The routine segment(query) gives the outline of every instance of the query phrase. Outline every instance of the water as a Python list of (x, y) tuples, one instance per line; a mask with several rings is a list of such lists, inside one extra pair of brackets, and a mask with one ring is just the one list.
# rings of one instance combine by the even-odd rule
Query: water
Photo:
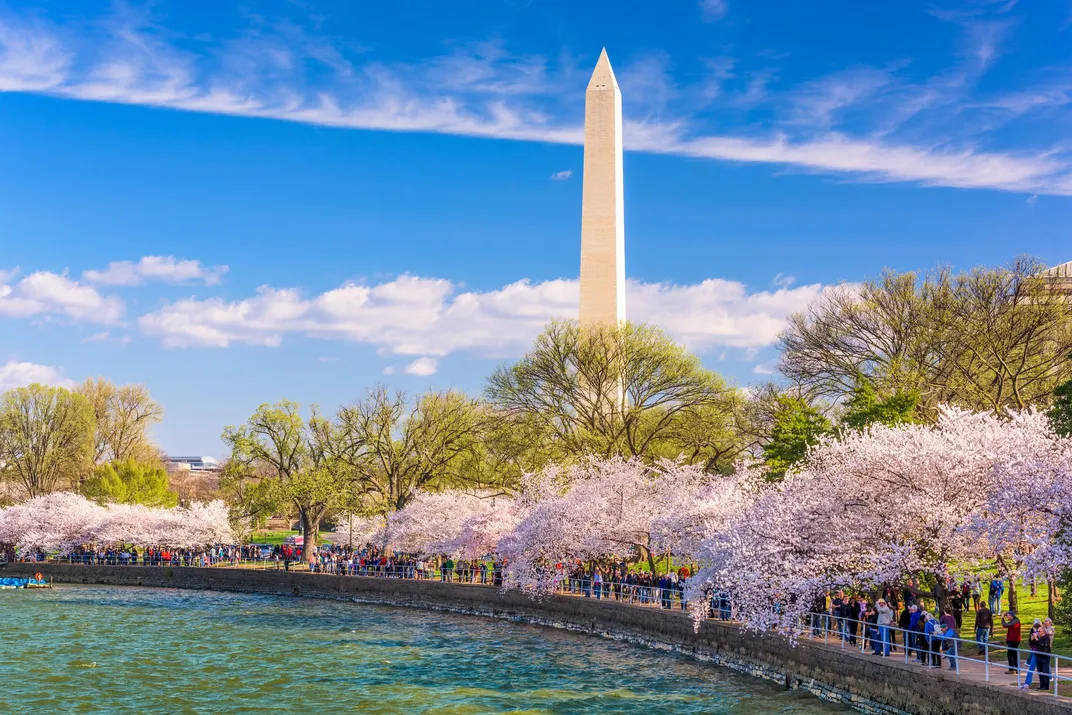
[(811, 715), (851, 712), (807, 695), (785, 691), (766, 682), (677, 656), (579, 634), (473, 617), (323, 600), (171, 590), (59, 585), (51, 591), (0, 591), (0, 712), (101, 713), (222, 713), (313, 712), (394, 713), (616, 713), (629, 712)]

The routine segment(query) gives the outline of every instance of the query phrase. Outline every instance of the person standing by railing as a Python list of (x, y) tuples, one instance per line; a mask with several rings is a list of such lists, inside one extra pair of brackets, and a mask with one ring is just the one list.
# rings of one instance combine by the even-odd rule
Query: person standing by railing
[(891, 629), (893, 622), (893, 611), (887, 603), (886, 599), (879, 599), (876, 605), (876, 622), (879, 632), (879, 641), (881, 645), (881, 653), (877, 647), (875, 653), (885, 657), (889, 657), (891, 649)]
[(937, 663), (932, 663), (932, 667), (941, 668), (941, 658), (940, 653), (943, 645), (950, 663), (949, 670), (957, 670), (956, 660), (958, 643), (957, 638), (957, 631), (953, 625), (946, 625), (940, 622), (935, 629), (935, 639), (932, 651), (938, 651)]
[(1007, 674), (1014, 674), (1018, 672), (1019, 668), (1019, 656), (1018, 649), (1021, 643), (1021, 623), (1014, 612), (1008, 611), (1002, 616), (1002, 624), (1006, 631), (1005, 640), (1007, 651), (1008, 667)]
[(984, 604), (980, 604), (980, 606), (976, 613), (976, 621), (975, 625), (976, 633), (976, 641), (979, 646), (978, 654), (983, 655), (986, 649), (986, 645), (989, 641), (993, 627), (993, 611)]
[(1051, 619), (1047, 618), (1043, 623), (1037, 641), (1036, 664), (1039, 675), (1039, 690), (1049, 690), (1050, 682), (1050, 663), (1053, 639), (1055, 634), (1055, 630)]
[(1030, 652), (1027, 663), (1027, 674), (1024, 681), (1020, 686), (1021, 689), (1025, 689), (1030, 688), (1033, 676), (1037, 666), (1037, 653), (1038, 637), (1042, 627), (1042, 623), (1040, 619), (1036, 618), (1031, 628), (1028, 639)]
[(847, 630), (842, 611), (845, 597), (844, 592), (839, 590), (831, 600), (831, 605), (830, 609), (836, 631), (839, 637), (844, 641), (847, 637)]
[(917, 663), (925, 663), (921, 641), (921, 622), (923, 622), (923, 614), (919, 609), (918, 604), (912, 604), (909, 608), (909, 618), (907, 630), (905, 634), (906, 642), (906, 648), (911, 656), (913, 652)]
[[(924, 612), (922, 619), (924, 623), (924, 648), (930, 652), (930, 659), (929, 668), (941, 668), (941, 649), (942, 641), (939, 635), (940, 622), (928, 613)], [(924, 657), (924, 665), (927, 665), (927, 656), (925, 652)]]

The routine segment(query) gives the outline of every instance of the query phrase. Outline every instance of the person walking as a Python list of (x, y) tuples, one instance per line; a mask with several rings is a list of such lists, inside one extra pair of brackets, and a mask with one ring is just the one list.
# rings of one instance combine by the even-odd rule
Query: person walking
[(1021, 624), (1015, 613), (1011, 611), (1007, 611), (1002, 618), (1002, 625), (1006, 630), (1005, 639), (1007, 651), (1008, 667), (1007, 674), (1016, 674), (1019, 670), (1019, 654), (1018, 649), (1021, 642)]
[(976, 612), (976, 621), (975, 625), (976, 633), (976, 641), (979, 646), (978, 654), (982, 656), (987, 649), (986, 645), (989, 641), (993, 626), (993, 611), (981, 603), (979, 608)]
[(958, 631), (962, 628), (962, 624), (964, 603), (964, 594), (962, 588), (957, 588), (952, 593), (950, 600), (951, 608), (955, 623), (956, 628)]
[(1000, 612), (1001, 600), (1004, 590), (1004, 582), (1000, 577), (996, 576), (990, 581), (989, 588), (989, 600), (988, 605), (991, 612), (995, 613)]

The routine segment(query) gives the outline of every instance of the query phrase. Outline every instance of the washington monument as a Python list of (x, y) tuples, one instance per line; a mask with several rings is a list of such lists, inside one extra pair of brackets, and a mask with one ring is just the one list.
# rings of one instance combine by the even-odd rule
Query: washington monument
[(582, 325), (606, 324), (615, 325), (626, 320), (625, 295), (622, 117), (621, 94), (605, 49), (601, 53), (586, 91), (584, 139), (580, 287), (579, 319)]

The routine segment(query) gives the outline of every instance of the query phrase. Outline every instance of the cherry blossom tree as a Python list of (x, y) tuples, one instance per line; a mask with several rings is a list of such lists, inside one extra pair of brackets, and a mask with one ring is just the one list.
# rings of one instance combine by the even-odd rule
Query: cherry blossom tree
[(225, 504), (221, 501), (167, 509), (128, 504), (99, 505), (81, 496), (67, 492), (57, 492), (0, 510), (0, 542), (23, 549), (56, 550), (65, 551), (84, 544), (103, 545), (167, 546), (185, 548), (196, 548), (216, 544), (231, 544), (235, 541)]
[(26, 550), (41, 550), (68, 549), (89, 541), (104, 517), (106, 509), (78, 495), (67, 492), (55, 492), (0, 510), (0, 543), (5, 543)]
[(515, 500), (497, 496), (483, 513), (476, 513), (466, 520), (457, 536), (444, 544), (444, 552), (456, 557), (468, 559), (480, 558), (496, 552), (502, 539), (516, 528), (523, 518), (525, 513), (521, 504)]
[(975, 527), (981, 538), (985, 538), (997, 554), (999, 562), (1010, 575), (1022, 575), (1053, 580), (1064, 570), (1072, 566), (1072, 545), (1066, 536), (1072, 526), (1072, 439), (1057, 435), (1050, 420), (1042, 413), (1028, 412), (1016, 417), (1023, 427), (1020, 440), (1009, 445), (994, 465), (994, 485), (984, 509), (976, 515)]
[(381, 515), (352, 515), (336, 525), (336, 543), (341, 543), (338, 539), (338, 535), (345, 535), (347, 542), (351, 542), (355, 545), (360, 546), (367, 544), (375, 544), (382, 547), (386, 542), (386, 518)]
[[(989, 563), (1012, 545), (1013, 536), (1002, 536), (1000, 513), (1009, 472), (998, 468), (1014, 454), (1049, 454), (1044, 442), (1053, 439), (1039, 415), (1033, 412), (1004, 416), (944, 408), (936, 425), (875, 426), (824, 440), (810, 452), (806, 469), (788, 474), (785, 482), (763, 493), (752, 505), (702, 541), (701, 559), (705, 566), (690, 585), (689, 598), (702, 599), (706, 588), (716, 587), (731, 590), (739, 615), (756, 628), (791, 626), (824, 590), (840, 586), (867, 588), (913, 576), (927, 585), (926, 595), (944, 600), (947, 580), (958, 569)], [(1053, 536), (1053, 524), (1042, 525), (1030, 536), (1038, 543)], [(1030, 481), (1037, 460), (1022, 459), (1020, 479)]]
[(514, 530), (501, 539), (499, 550), (507, 559), (506, 582), (531, 592), (548, 592), (554, 588), (557, 565), (581, 561), (647, 561), (654, 571), (654, 549), (659, 548), (656, 535), (667, 531), (659, 527), (683, 501), (681, 492), (693, 493), (711, 479), (700, 467), (666, 462), (654, 466), (646, 465), (638, 459), (598, 459), (592, 458), (567, 468), (555, 468), (530, 481), (530, 495), (524, 498), (532, 504)]
[(399, 552), (431, 555), (449, 553), (458, 548), (457, 543), (466, 525), (475, 519), (486, 515), (495, 509), (496, 499), (458, 491), (434, 492), (418, 492), (404, 508), (389, 515), (387, 521), (387, 543)]

